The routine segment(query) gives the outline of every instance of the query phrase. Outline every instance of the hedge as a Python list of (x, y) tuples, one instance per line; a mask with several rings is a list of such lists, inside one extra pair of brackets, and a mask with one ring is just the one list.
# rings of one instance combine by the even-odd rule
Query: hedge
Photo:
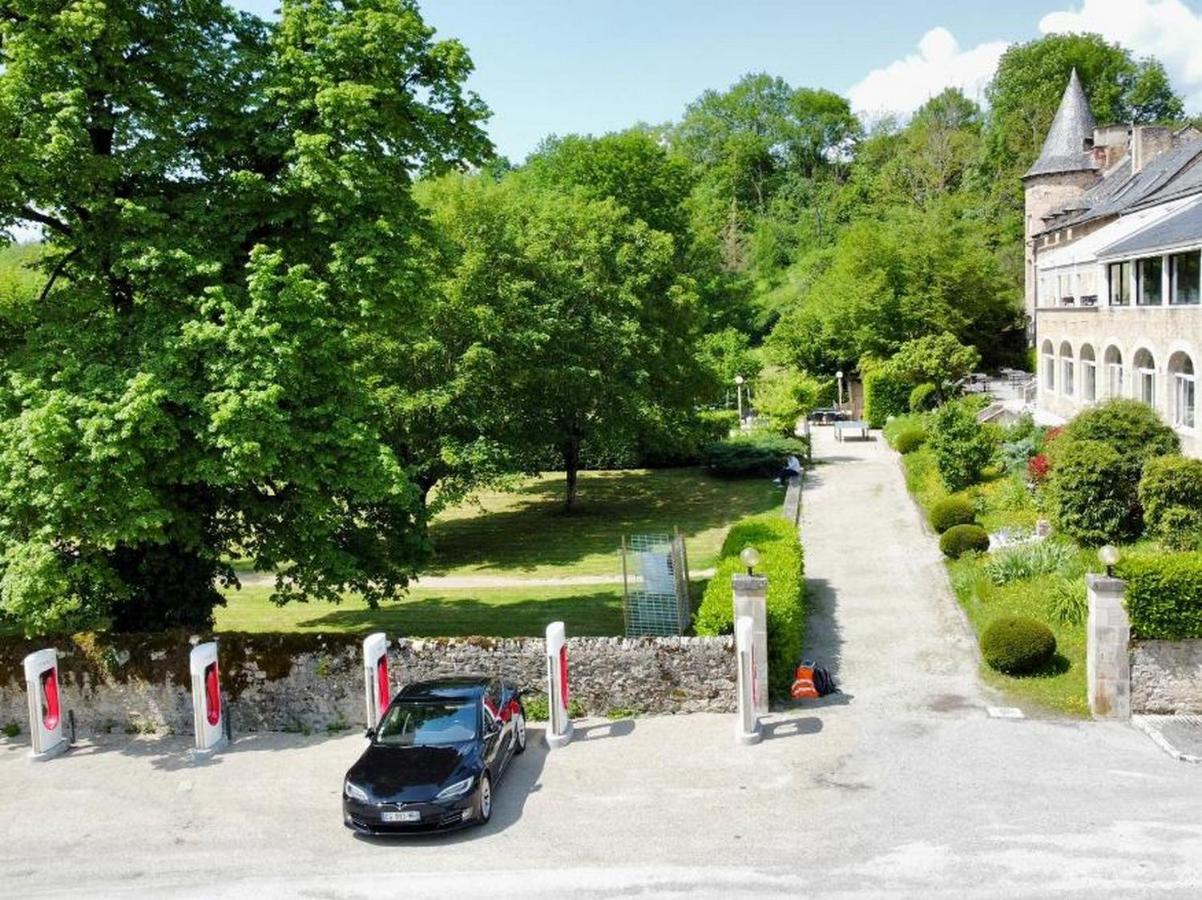
[(864, 371), (862, 376), (864, 396), (864, 404), (863, 415), (872, 428), (882, 428), (888, 418), (910, 413), (910, 394), (914, 387), (912, 383), (894, 375), (886, 364), (879, 364)]
[(949, 528), (941, 537), (939, 543), (940, 548), (944, 555), (952, 559), (957, 559), (966, 553), (971, 552), (983, 553), (988, 551), (990, 544), (990, 538), (985, 529), (975, 524), (960, 524)]
[(810, 445), (808, 436), (788, 438), (766, 432), (744, 435), (713, 443), (706, 447), (704, 453), (704, 463), (710, 473), (719, 477), (731, 478), (764, 476), (775, 477), (780, 473), (790, 455), (796, 455), (802, 463), (810, 458)]
[(966, 497), (953, 495), (940, 500), (932, 506), (928, 516), (928, 520), (937, 533), (941, 534), (958, 525), (968, 525), (976, 523), (976, 512), (973, 503)]
[(1126, 602), (1133, 636), (1145, 639), (1179, 640), (1202, 637), (1202, 552), (1141, 554), (1121, 560), (1116, 573), (1127, 582)]
[(731, 528), (724, 542), (715, 574), (708, 583), (694, 622), (696, 635), (714, 635), (733, 633), (733, 609), (732, 576), (746, 571), (738, 555), (746, 546), (754, 546), (760, 553), (761, 561), (755, 572), (768, 578), (766, 605), (770, 689), (775, 697), (787, 696), (794, 672), (803, 650), (806, 616), (803, 571), (803, 553), (796, 527), (774, 512), (742, 520)]
[(1057, 529), (1083, 544), (1095, 546), (1110, 542), (1119, 542), (1136, 535), (1139, 530), (1139, 512), (1135, 486), (1128, 478), (1130, 463), (1111, 445), (1100, 441), (1071, 439), (1063, 436), (1057, 441), (1055, 459), (1050, 478), (1050, 503), (1052, 519)]
[(899, 454), (906, 455), (920, 448), (926, 442), (926, 433), (923, 428), (916, 426), (910, 426), (896, 435), (893, 445)]
[(1149, 460), (1145, 465), (1138, 489), (1138, 496), (1144, 512), (1144, 520), (1149, 532), (1169, 548), (1179, 550), (1202, 549), (1202, 460), (1173, 456), (1165, 456)]
[(1053, 632), (1044, 623), (1026, 617), (1005, 617), (993, 621), (980, 636), (980, 647), (986, 663), (996, 670), (1011, 675), (1020, 675), (1032, 673), (1048, 663), (1055, 655), (1057, 644)]

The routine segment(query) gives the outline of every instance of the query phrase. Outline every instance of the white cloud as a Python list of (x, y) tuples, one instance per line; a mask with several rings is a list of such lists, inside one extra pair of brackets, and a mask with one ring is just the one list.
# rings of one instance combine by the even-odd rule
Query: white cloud
[(862, 114), (870, 116), (889, 113), (908, 114), (949, 86), (961, 88), (972, 99), (981, 99), (984, 87), (993, 75), (1000, 57), (1008, 45), (1005, 41), (988, 42), (963, 50), (953, 34), (945, 27), (936, 27), (924, 34), (918, 44), (918, 52), (874, 70), (850, 89), (849, 96), (853, 109)]
[(1193, 12), (1180, 0), (1084, 0), (1079, 6), (1045, 15), (1039, 23), (1040, 33), (1094, 32), (1131, 50), (1137, 56), (1155, 56), (1165, 65), (1174, 87), (1184, 96), (1191, 111), (1202, 111), (1202, 52), (1202, 14)]

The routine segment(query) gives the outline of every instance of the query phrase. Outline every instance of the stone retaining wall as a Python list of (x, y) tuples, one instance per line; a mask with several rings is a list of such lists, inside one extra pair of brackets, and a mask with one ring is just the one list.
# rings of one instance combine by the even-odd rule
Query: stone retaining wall
[[(227, 634), (219, 637), (222, 684), (230, 706), (234, 733), (253, 731), (315, 731), (365, 727), (361, 638), (349, 636)], [(60, 654), (61, 694), (65, 708), (74, 710), (80, 738), (99, 732), (192, 732), (187, 634), (141, 636), (78, 635), (54, 643)], [(577, 638), (569, 640), (571, 696), (591, 715), (619, 709), (650, 713), (731, 712), (735, 709), (735, 674), (733, 637)], [(398, 641), (390, 649), (390, 672), (395, 686), (442, 674), (499, 674), (541, 692), (545, 681), (544, 642), (540, 639), (456, 638)], [(47, 644), (12, 642), (0, 645), (0, 726), (14, 722), (27, 732), (27, 704), (21, 664), (24, 655)]]
[(1132, 713), (1140, 714), (1202, 714), (1202, 639), (1177, 641), (1135, 641), (1130, 645)]

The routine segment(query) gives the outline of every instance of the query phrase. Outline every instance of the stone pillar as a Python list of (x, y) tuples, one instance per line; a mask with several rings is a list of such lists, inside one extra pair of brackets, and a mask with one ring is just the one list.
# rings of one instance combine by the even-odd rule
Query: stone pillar
[(754, 712), (758, 717), (768, 713), (768, 670), (766, 616), (766, 603), (767, 577), (751, 575), (736, 575), (732, 577), (733, 593), (734, 619), (736, 623), (744, 616), (749, 617), (752, 623), (753, 702)]
[(1096, 717), (1129, 720), (1131, 710), (1129, 645), (1130, 627), (1127, 613), (1123, 604), (1126, 585), (1122, 580), (1101, 575), (1091, 574), (1086, 576), (1088, 603), (1087, 652), (1087, 680), (1090, 711)]

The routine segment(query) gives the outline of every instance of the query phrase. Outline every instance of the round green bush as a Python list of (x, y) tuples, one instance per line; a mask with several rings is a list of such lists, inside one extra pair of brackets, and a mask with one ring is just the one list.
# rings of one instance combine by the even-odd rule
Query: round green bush
[(963, 497), (952, 496), (938, 502), (931, 509), (929, 515), (930, 524), (940, 535), (955, 526), (975, 524), (975, 510), (971, 502)]
[(925, 431), (920, 427), (915, 426), (907, 428), (897, 434), (894, 440), (894, 447), (900, 454), (905, 455), (910, 453), (922, 446), (926, 439)]
[(1011, 675), (1027, 674), (1041, 668), (1053, 658), (1057, 648), (1055, 636), (1046, 624), (1033, 619), (1020, 617), (1006, 617), (995, 620), (984, 631), (980, 640), (980, 646), (985, 662), (996, 670)]
[(980, 525), (970, 524), (961, 524), (949, 528), (942, 536), (940, 540), (940, 548), (947, 557), (955, 559), (970, 551), (979, 552), (986, 552), (989, 548), (990, 539), (987, 532)]
[(914, 387), (909, 396), (909, 404), (911, 412), (925, 412), (934, 408), (937, 401), (937, 386), (931, 383), (923, 383)]

